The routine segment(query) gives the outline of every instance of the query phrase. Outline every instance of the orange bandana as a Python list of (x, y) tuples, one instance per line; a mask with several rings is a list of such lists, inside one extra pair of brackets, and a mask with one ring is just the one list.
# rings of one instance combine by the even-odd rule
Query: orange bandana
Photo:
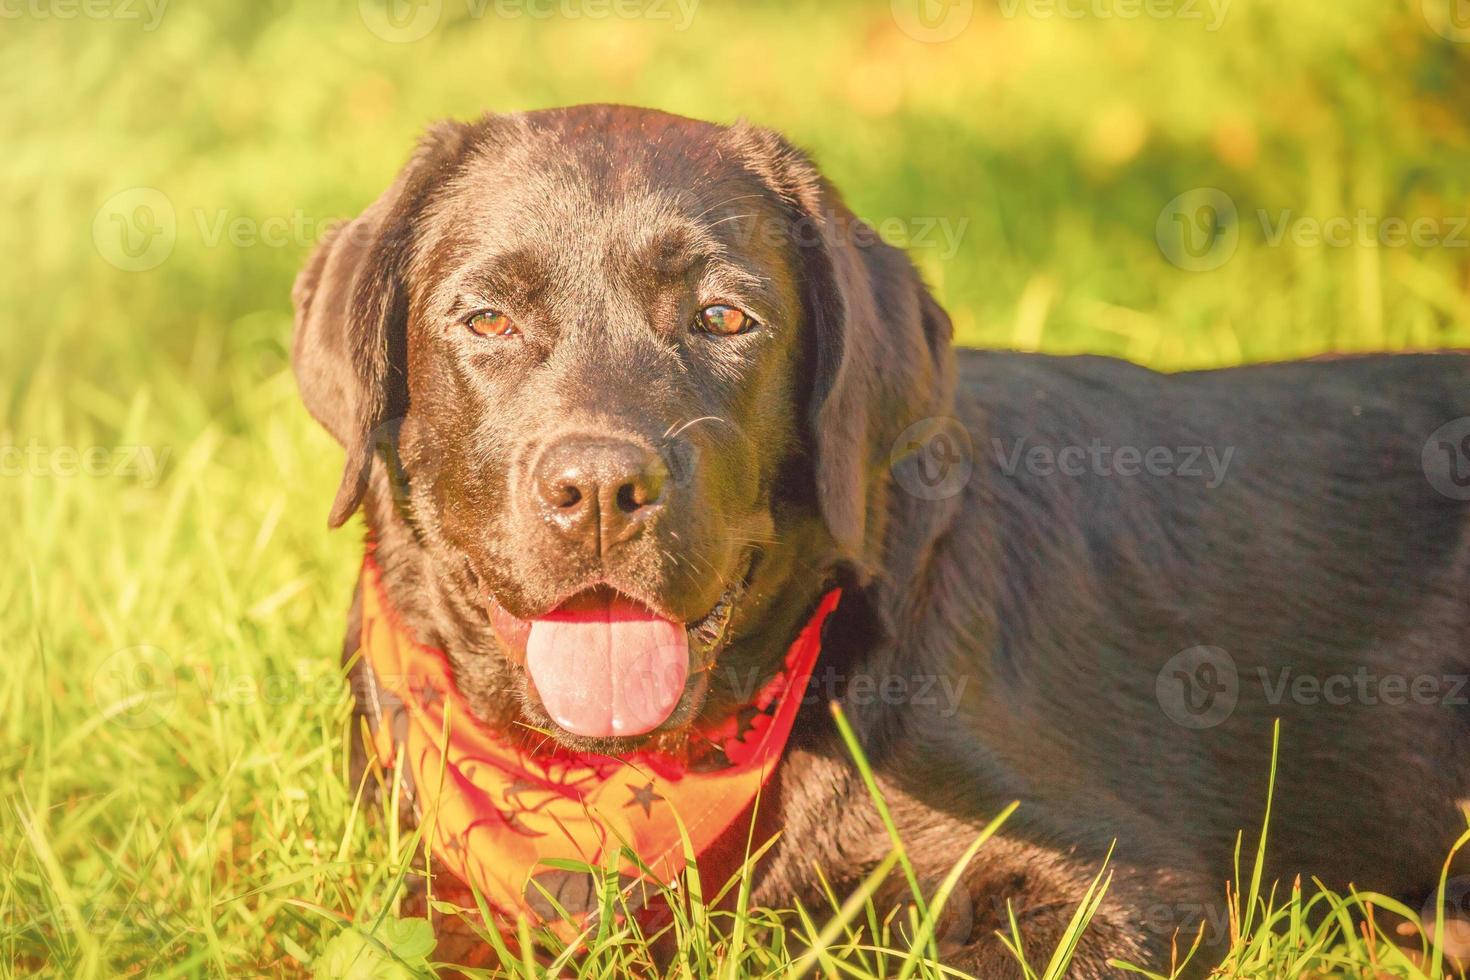
[[(730, 842), (722, 840), (742, 816), (751, 813), (758, 794), (778, 765), (819, 652), (821, 626), (838, 602), (840, 589), (827, 593), (786, 654), (784, 670), (759, 691), (752, 705), (716, 731), (705, 732), (709, 747), (698, 760), (640, 753), (621, 758), (564, 751), (527, 752), (478, 722), (456, 686), (445, 654), (418, 643), (401, 623), (384, 590), (378, 565), (369, 557), (364, 561), (361, 618), (361, 652), (380, 689), (393, 695), (404, 707), (398, 719), (381, 719), (374, 734), (380, 761), (391, 771), (400, 741), (419, 797), (435, 859), (480, 892), (501, 915), (524, 911), (537, 918), (526, 898), (540, 893), (527, 882), (551, 860), (572, 860), (603, 868), (626, 844), (660, 883), (670, 883), (686, 866), (676, 811), (686, 830), (698, 861)], [(620, 869), (635, 879), (644, 877), (635, 867)], [(450, 705), (447, 745), (444, 737), (446, 705)]]

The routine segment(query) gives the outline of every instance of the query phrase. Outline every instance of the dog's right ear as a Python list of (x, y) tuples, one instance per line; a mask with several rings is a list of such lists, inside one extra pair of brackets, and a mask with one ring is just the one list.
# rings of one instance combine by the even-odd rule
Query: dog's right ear
[(328, 522), (338, 528), (355, 512), (364, 497), (374, 454), (374, 435), (391, 420), (402, 418), (408, 407), (406, 336), (408, 307), (407, 268), (414, 252), (415, 220), (430, 193), (459, 162), (468, 143), (468, 127), (447, 121), (431, 128), (391, 187), (355, 220), (334, 230), (319, 244), (292, 287), (295, 314), (293, 365), (302, 398), (310, 412), (346, 449), (345, 471)]
[(813, 452), (817, 503), (827, 527), (846, 561), (863, 577), (878, 567), (889, 511), (889, 476), (900, 434), (913, 423), (945, 414), (952, 402), (954, 379), (951, 322), (904, 253), (888, 244), (854, 214), (809, 158), (777, 133), (741, 123), (729, 129), (727, 137), (741, 161), (792, 210), (791, 240), (798, 255), (808, 326), (807, 428)]

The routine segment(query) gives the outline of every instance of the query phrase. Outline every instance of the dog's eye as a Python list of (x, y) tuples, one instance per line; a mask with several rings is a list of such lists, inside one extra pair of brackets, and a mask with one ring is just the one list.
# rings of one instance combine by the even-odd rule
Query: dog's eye
[(759, 324), (752, 317), (737, 308), (726, 305), (717, 304), (703, 308), (699, 313), (695, 327), (702, 332), (719, 336), (732, 336), (749, 332)]
[(519, 334), (519, 329), (508, 315), (497, 311), (483, 310), (473, 314), (465, 320), (466, 325), (476, 334), (483, 337), (511, 337)]

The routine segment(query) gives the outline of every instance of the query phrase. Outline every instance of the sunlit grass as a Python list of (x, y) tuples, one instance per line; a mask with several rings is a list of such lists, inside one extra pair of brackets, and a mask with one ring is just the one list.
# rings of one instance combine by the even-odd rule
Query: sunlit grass
[[(7, 668), (0, 677), (5, 867), (0, 874), (0, 971), (73, 977), (322, 970), (370, 950), (422, 973), (434, 962), (424, 928), (401, 916), (405, 879), (426, 860), (418, 836), (399, 832), (391, 779), (380, 807), (365, 807), (347, 775), (349, 707), (334, 653), (359, 547), (352, 533), (328, 539), (298, 487), (331, 485), (334, 462), (296, 410), (290, 378), (280, 370), (253, 389), (234, 379), (259, 426), (233, 435), (207, 424), (193, 443), (179, 446), (160, 486), (148, 489), (122, 478), (26, 476), (3, 483), (19, 534), (3, 537), (0, 628)], [(863, 977), (948, 975), (933, 960), (932, 922), (967, 860), (984, 860), (988, 826), (936, 890), (920, 891), (898, 919), (868, 903), (880, 880), (892, 874), (912, 883), (901, 836), (888, 819), (892, 854), (854, 895), (832, 893), (823, 908), (754, 909), (741, 882), (732, 908), (684, 881), (669, 896), (677, 916), (667, 928), (682, 955), (666, 963), (632, 917), (604, 914), (587, 950), (542, 946), (561, 975), (774, 976), (803, 971)], [(1369, 908), (1417, 921), (1416, 913), (1384, 897), (1259, 881), (1260, 851), (1247, 867), (1235, 868), (1234, 943), (1226, 976), (1279, 977), (1375, 970), (1402, 977), (1448, 976), (1431, 946), (1401, 952), (1388, 929), (1362, 932)], [(102, 420), (52, 410), (43, 388), (32, 388), (16, 415), (52, 444), (141, 441), (157, 422), (158, 401), (140, 393), (107, 434)], [(1100, 867), (1057, 956), (1008, 937), (1031, 958), (1028, 977), (1058, 977), (1070, 944), (1106, 895), (1107, 869)]]
[[(418, 973), (433, 961), (423, 928), (403, 913), (403, 886), (424, 851), (348, 780), (349, 710), (337, 660), (361, 530), (328, 535), (323, 524), (341, 454), (301, 411), (286, 363), (290, 280), (327, 222), (359, 212), (388, 182), (426, 119), (585, 101), (627, 101), (725, 121), (741, 115), (781, 128), (810, 150), (867, 218), (894, 219), (967, 343), (1124, 355), (1161, 368), (1198, 367), (1346, 349), (1470, 346), (1470, 248), (1271, 245), (1259, 215), (1432, 217), (1447, 234), (1470, 207), (1470, 48), (1428, 30), (1420, 3), (1235, 1), (1217, 33), (1183, 21), (1006, 17), (981, 1), (971, 28), (948, 44), (918, 44), (897, 28), (888, 4), (703, 2), (687, 32), (640, 20), (474, 20), (453, 0), (443, 28), (416, 44), (387, 45), (366, 31), (357, 6), (267, 3), (170, 3), (155, 31), (114, 19), (8, 16), (0, 33), (5, 213), (0, 236), (0, 448), (25, 453), (0, 486), (0, 972), (72, 977), (303, 972), (371, 949)], [(818, 973), (935, 976), (932, 915), (953, 875), (896, 919), (836, 892), (821, 908), (753, 909), (742, 886), (731, 910), (686, 884), (676, 892), (672, 964), (657, 961), (647, 937), (605, 915), (589, 956), (548, 950), (559, 971), (727, 977)], [(1259, 860), (1235, 872), (1232, 969), (1237, 976), (1436, 975), (1447, 967), (1427, 942), (1402, 952), (1369, 912), (1415, 916), (1386, 898), (1253, 879)], [(1162, 208), (1175, 195), (1204, 186), (1228, 192), (1243, 220), (1238, 251), (1217, 269), (1191, 272), (1168, 263), (1154, 234)], [(104, 201), (137, 186), (158, 189), (172, 208), (178, 240), (157, 268), (134, 272), (112, 265), (93, 231)], [(1057, 959), (1012, 937), (1037, 977), (1057, 975)], [(1091, 894), (1078, 894), (1079, 926), (1109, 893), (1102, 866)], [(107, 454), (96, 475), (79, 474), (76, 457), (94, 449)], [(911, 880), (897, 836), (886, 873)]]

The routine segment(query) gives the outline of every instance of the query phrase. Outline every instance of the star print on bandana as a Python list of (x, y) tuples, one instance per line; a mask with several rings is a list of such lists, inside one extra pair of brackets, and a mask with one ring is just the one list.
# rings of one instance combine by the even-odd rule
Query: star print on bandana
[(632, 798), (627, 802), (623, 804), (624, 808), (641, 806), (646, 816), (651, 816), (652, 805), (656, 802), (666, 799), (654, 792), (654, 784), (651, 779), (646, 786), (641, 787), (632, 783), (627, 784), (627, 788), (632, 790)]

